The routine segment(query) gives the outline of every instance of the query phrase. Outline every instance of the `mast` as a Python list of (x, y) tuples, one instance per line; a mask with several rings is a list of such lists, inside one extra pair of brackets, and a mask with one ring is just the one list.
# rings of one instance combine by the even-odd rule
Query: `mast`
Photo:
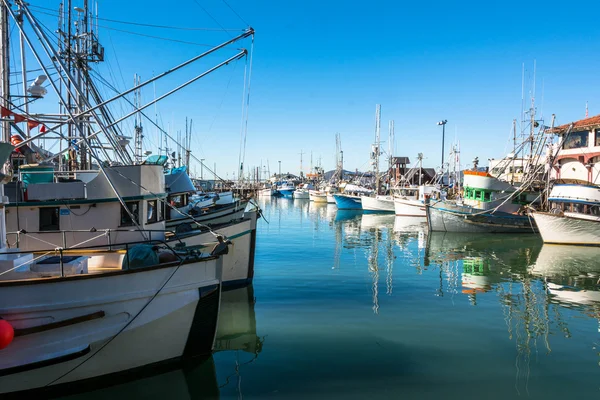
[(394, 150), (394, 120), (390, 120), (389, 123), (389, 127), (388, 150), (388, 177), (389, 187), (391, 187), (392, 175), (393, 154)]
[(303, 177), (303, 155), (304, 153), (302, 149), (301, 148), (300, 157), (300, 174), (301, 180)]
[(375, 142), (372, 149), (373, 170), (375, 175), (375, 188), (376, 194), (379, 194), (380, 187), (379, 166), (379, 156), (380, 138), (381, 106), (377, 103), (376, 108)]
[[(135, 146), (135, 152), (134, 159), (137, 164), (141, 164), (142, 160), (143, 133), (142, 121), (141, 112), (137, 112), (134, 118)], [(141, 89), (137, 88), (134, 92), (134, 107), (138, 110), (141, 106)], [(134, 86), (138, 86), (140, 83), (140, 76), (134, 73)]]
[(511, 185), (515, 184), (514, 183), (515, 164), (516, 154), (516, 145), (517, 147), (516, 140), (516, 119), (513, 119), (513, 149), (512, 166), (511, 181)]
[[(10, 64), (9, 56), (10, 52), (9, 47), (9, 26), (8, 11), (4, 1), (0, 5), (0, 77), (1, 81), (0, 105), (6, 109), (9, 109), (10, 84)], [(2, 141), (5, 142), (10, 143), (11, 129), (10, 122), (6, 117), (2, 122)], [(5, 245), (3, 241), (0, 245), (1, 246)]]

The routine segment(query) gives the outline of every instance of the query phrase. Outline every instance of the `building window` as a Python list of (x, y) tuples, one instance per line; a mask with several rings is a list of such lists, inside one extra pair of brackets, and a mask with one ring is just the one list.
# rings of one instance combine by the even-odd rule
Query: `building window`
[(595, 131), (595, 146), (600, 146), (600, 129), (598, 128), (596, 128)]
[[(127, 209), (128, 209), (135, 219), (135, 224), (139, 224), (139, 202), (126, 202)], [(121, 204), (121, 219), (120, 226), (133, 226), (134, 222), (131, 218), (129, 214)]]
[(47, 207), (39, 209), (39, 231), (56, 231), (60, 230), (59, 215), (59, 207)]
[(158, 213), (157, 200), (150, 200), (148, 201), (147, 202), (147, 223), (154, 223), (158, 221)]
[(572, 132), (566, 140), (563, 146), (563, 149), (572, 149), (586, 147), (588, 146), (589, 131), (580, 131), (578, 132)]

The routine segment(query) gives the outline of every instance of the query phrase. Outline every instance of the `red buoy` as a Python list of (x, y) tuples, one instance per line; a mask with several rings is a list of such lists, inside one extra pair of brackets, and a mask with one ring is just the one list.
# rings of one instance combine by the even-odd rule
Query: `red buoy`
[(4, 320), (5, 319), (0, 318), (0, 351), (10, 345), (14, 337), (14, 330), (11, 324)]

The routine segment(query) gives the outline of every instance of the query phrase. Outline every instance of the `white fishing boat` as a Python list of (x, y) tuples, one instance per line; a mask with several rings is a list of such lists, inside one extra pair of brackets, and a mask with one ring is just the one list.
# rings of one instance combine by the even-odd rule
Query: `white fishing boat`
[(309, 193), (309, 199), (314, 202), (317, 203), (328, 203), (327, 198), (328, 196), (326, 192), (318, 190), (310, 190)]
[(549, 167), (551, 191), (548, 196), (548, 207), (543, 211), (532, 211), (531, 215), (536, 222), (544, 243), (595, 246), (600, 246), (600, 188), (597, 184), (600, 170), (600, 116), (594, 116), (582, 120), (563, 125), (547, 131), (547, 133), (557, 134), (560, 141), (552, 146)]
[(396, 216), (426, 217), (425, 208), (425, 201), (426, 197), (430, 197), (435, 193), (440, 192), (434, 185), (422, 185), (417, 187), (407, 187), (396, 189), (396, 193), (394, 196), (394, 211)]
[[(157, 367), (159, 363), (178, 361), (211, 354), (214, 343), (221, 290), (222, 258), (184, 249), (175, 250), (163, 241), (145, 239), (142, 243), (113, 243), (109, 236), (100, 247), (83, 248), (93, 241), (72, 243), (64, 239), (48, 251), (39, 251), (34, 254), (5, 249), (6, 233), (4, 185), (0, 190), (0, 315), (3, 333), (15, 333), (12, 341), (4, 340), (0, 354), (0, 397), (20, 391), (83, 384), (145, 368)], [(6, 3), (0, 4), (0, 36), (4, 39), (0, 52), (0, 101), (3, 117), (2, 121), (1, 166), (14, 148), (8, 144), (12, 130), (19, 131), (18, 123), (48, 124), (48, 129), (17, 144), (20, 152), (33, 140), (49, 131), (59, 135), (69, 143), (57, 154), (40, 153), (61, 170), (68, 171), (67, 181), (29, 182), (22, 201), (51, 202), (52, 212), (43, 212), (41, 203), (37, 209), (40, 232), (55, 232), (60, 221), (62, 205), (68, 199), (57, 184), (69, 183), (75, 201), (90, 200), (87, 210), (68, 203), (66, 209), (81, 218), (85, 212), (101, 221), (95, 214), (104, 199), (87, 197), (112, 190), (116, 209), (104, 216), (112, 224), (114, 215), (126, 216), (134, 223), (130, 230), (141, 236), (146, 230), (134, 225), (138, 218), (157, 224), (161, 207), (157, 207), (165, 195), (164, 177), (161, 165), (143, 165), (137, 141), (142, 130), (136, 125), (136, 153), (133, 157), (127, 150), (128, 138), (120, 131), (119, 122), (138, 112), (140, 108), (118, 120), (112, 120), (107, 105), (152, 82), (136, 83), (135, 87), (108, 100), (102, 100), (90, 80), (88, 63), (102, 61), (105, 54), (94, 32), (90, 30), (91, 13), (85, 1), (82, 9), (67, 7), (59, 28), (65, 35), (56, 48), (39, 26), (27, 3), (19, 2), (19, 14)], [(44, 65), (27, 67), (42, 68), (45, 75), (37, 78), (24, 98), (26, 103), (39, 99), (47, 91), (38, 83), (47, 80), (61, 104), (61, 114), (51, 116), (36, 114), (42, 121), (34, 121), (32, 115), (9, 104), (10, 94), (8, 55), (9, 15), (15, 23), (14, 30), (23, 32), (23, 40), (33, 49), (40, 44), (47, 53), (53, 73)], [(53, 170), (32, 170), (26, 171), (43, 179), (56, 176)], [(251, 28), (209, 52), (254, 34)], [(89, 173), (96, 179), (73, 179), (76, 172)], [(168, 71), (175, 71), (202, 58), (198, 56)], [(242, 51), (212, 70), (248, 54)], [(3, 183), (10, 180), (9, 170), (2, 175)], [(77, 37), (71, 35), (72, 23), (77, 27)], [(59, 226), (63, 235), (69, 233), (69, 227)], [(177, 87), (183, 89), (201, 76)], [(138, 202), (138, 207), (130, 207), (127, 200)], [(23, 85), (28, 82), (23, 63)], [(92, 226), (87, 230), (106, 235)], [(69, 152), (68, 162), (60, 155)], [(15, 208), (15, 213), (21, 214), (22, 208)], [(68, 101), (62, 96), (68, 91)]]
[(266, 187), (262, 188), (257, 191), (257, 195), (260, 197), (269, 197), (273, 196), (274, 192), (274, 189), (271, 187)]
[(532, 211), (532, 216), (545, 243), (576, 245), (600, 246), (600, 186), (583, 183), (555, 183), (548, 198), (551, 206), (549, 212)]
[(309, 189), (303, 188), (299, 188), (295, 190), (294, 191), (292, 197), (295, 199), (308, 199), (310, 198)]
[(363, 210), (369, 212), (377, 212), (394, 213), (394, 197), (390, 195), (378, 195), (374, 197), (363, 197), (361, 202)]
[(501, 181), (486, 172), (474, 171), (464, 171), (464, 194), (461, 201), (448, 201), (432, 199), (426, 208), (429, 229), (433, 231), (487, 233), (528, 233), (537, 232), (533, 220), (526, 215), (518, 213), (537, 196), (531, 194), (518, 192), (518, 188), (507, 182)]

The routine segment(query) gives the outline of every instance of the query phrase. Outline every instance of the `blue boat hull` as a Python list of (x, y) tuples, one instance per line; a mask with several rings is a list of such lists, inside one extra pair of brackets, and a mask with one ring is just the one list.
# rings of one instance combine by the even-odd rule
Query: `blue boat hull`
[(362, 210), (362, 202), (360, 197), (350, 196), (346, 195), (334, 194), (334, 198), (338, 209), (347, 210)]
[(279, 189), (279, 192), (282, 196), (287, 197), (293, 197), (293, 195), (294, 189)]

